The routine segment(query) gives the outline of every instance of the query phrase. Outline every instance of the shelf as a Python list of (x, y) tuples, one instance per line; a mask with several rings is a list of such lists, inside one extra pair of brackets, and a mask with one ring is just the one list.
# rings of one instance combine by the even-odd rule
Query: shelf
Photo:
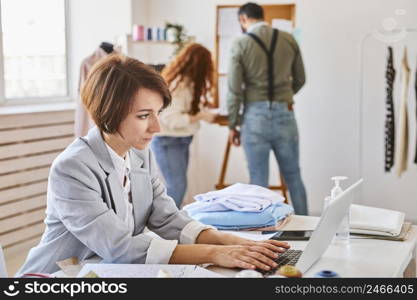
[(151, 44), (156, 45), (171, 45), (173, 44), (167, 41), (150, 41), (146, 40), (140, 41), (133, 41), (132, 39), (132, 43), (135, 44), (140, 44), (153, 45)]

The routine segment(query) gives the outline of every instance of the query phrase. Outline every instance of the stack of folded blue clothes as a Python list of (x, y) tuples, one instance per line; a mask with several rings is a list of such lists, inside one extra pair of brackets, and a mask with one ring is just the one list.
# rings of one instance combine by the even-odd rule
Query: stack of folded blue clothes
[(294, 212), (293, 207), (284, 203), (284, 198), (277, 193), (266, 188), (255, 185), (237, 183), (224, 189), (194, 196), (196, 202), (186, 205), (183, 209), (187, 211), (192, 218), (204, 224), (211, 225), (219, 229), (228, 230), (239, 230), (275, 226), (281, 220), (285, 218)]

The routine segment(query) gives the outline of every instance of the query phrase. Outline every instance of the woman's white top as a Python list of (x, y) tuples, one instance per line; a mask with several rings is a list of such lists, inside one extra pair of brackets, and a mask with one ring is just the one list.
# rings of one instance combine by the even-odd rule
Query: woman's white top
[(200, 128), (200, 123), (199, 121), (191, 123), (189, 113), (193, 97), (193, 85), (186, 79), (179, 83), (175, 90), (171, 91), (172, 99), (171, 105), (164, 109), (160, 116), (161, 131), (156, 135), (161, 136), (165, 136), (182, 137), (194, 135)]
[(125, 158), (123, 158), (116, 153), (110, 146), (106, 144), (108, 150), (114, 166), (117, 172), (119, 181), (122, 187), (123, 191), (123, 199), (114, 199), (114, 201), (122, 201), (124, 206), (126, 207), (126, 214), (123, 219), (124, 223), (128, 226), (132, 235), (134, 230), (134, 222), (133, 207), (131, 197), (131, 188), (130, 179), (129, 174), (130, 176), (131, 165), (130, 161), (129, 152), (127, 152)]
[[(123, 199), (114, 199), (114, 201), (122, 201), (126, 208), (126, 214), (123, 219), (124, 223), (129, 227), (131, 235), (133, 235), (134, 229), (134, 218), (133, 207), (131, 197), (131, 189), (130, 176), (131, 165), (129, 151), (126, 154), (125, 158), (123, 158), (116, 153), (110, 146), (106, 144), (114, 166), (117, 171), (119, 181), (123, 189)], [(160, 262), (168, 263), (170, 257), (177, 244), (177, 241), (168, 241), (156, 237), (152, 241), (148, 251), (146, 263), (162, 263)], [(201, 224), (193, 220), (184, 227), (181, 233), (183, 237), (189, 237), (194, 242), (201, 231), (213, 227)]]

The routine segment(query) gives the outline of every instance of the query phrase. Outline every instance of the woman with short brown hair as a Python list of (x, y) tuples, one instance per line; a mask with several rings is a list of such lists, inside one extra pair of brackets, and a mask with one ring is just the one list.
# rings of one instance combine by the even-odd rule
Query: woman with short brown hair
[[(46, 229), (39, 244), (30, 251), (27, 260), (17, 274), (19, 276), (25, 273), (53, 273), (59, 269), (55, 262), (74, 257), (81, 261), (93, 258), (109, 263), (191, 264), (212, 263), (226, 267), (257, 268), (267, 269), (275, 263), (271, 260), (287, 245), (274, 241), (254, 242), (223, 233), (193, 220), (183, 211), (179, 211), (170, 197), (166, 195), (165, 189), (158, 176), (152, 153), (148, 148), (153, 135), (160, 130), (158, 116), (161, 110), (169, 104), (170, 96), (166, 85), (161, 77), (149, 67), (134, 59), (118, 55), (111, 55), (98, 63), (92, 70), (82, 89), (82, 100), (97, 126), (91, 129), (87, 136), (77, 139), (62, 152), (54, 161), (50, 171), (47, 196)], [(143, 233), (145, 227), (159, 235), (162, 239)]]

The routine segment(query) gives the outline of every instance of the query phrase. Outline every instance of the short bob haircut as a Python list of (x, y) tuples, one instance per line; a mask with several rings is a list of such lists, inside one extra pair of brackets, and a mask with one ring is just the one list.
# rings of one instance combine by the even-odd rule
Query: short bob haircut
[(117, 132), (121, 122), (130, 112), (133, 100), (139, 89), (144, 88), (154, 91), (160, 94), (163, 99), (163, 108), (166, 108), (171, 102), (171, 97), (168, 86), (162, 77), (151, 67), (135, 59), (119, 54), (111, 54), (94, 65), (81, 89), (81, 99), (91, 117), (97, 126), (102, 132), (111, 134)]

